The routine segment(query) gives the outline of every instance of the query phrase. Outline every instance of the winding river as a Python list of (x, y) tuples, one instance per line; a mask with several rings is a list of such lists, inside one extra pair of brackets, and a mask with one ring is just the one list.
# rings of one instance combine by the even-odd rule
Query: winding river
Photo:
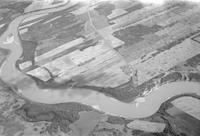
[(114, 115), (121, 116), (127, 118), (141, 118), (149, 116), (156, 112), (162, 103), (168, 99), (174, 96), (186, 93), (193, 93), (200, 94), (200, 85), (199, 83), (184, 81), (170, 83), (163, 85), (158, 88), (153, 90), (149, 95), (145, 97), (145, 101), (138, 104), (134, 102), (129, 103), (125, 103), (100, 93), (93, 90), (77, 88), (73, 88), (64, 90), (58, 89), (43, 89), (39, 88), (33, 79), (27, 75), (18, 70), (15, 65), (17, 60), (20, 59), (21, 53), (22, 55), (23, 50), (20, 39), (18, 35), (18, 28), (23, 20), (29, 17), (36, 15), (49, 13), (63, 10), (70, 7), (72, 3), (68, 3), (68, 4), (61, 6), (57, 8), (46, 9), (39, 11), (32, 12), (23, 14), (12, 21), (7, 29), (0, 38), (0, 47), (6, 49), (10, 50), (10, 54), (7, 57), (1, 68), (0, 75), (2, 80), (7, 83), (16, 88), (18, 93), (27, 99), (36, 102), (51, 104), (57, 103), (72, 102), (77, 102), (92, 106), (106, 113)]

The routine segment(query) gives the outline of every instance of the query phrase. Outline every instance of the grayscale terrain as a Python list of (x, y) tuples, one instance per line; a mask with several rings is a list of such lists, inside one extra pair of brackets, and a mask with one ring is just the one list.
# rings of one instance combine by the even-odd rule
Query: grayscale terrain
[(200, 136), (200, 3), (177, 1), (166, 2), (162, 5), (148, 4), (133, 0), (104, 1), (98, 0), (84, 1), (69, 0), (0, 0), (0, 136)]

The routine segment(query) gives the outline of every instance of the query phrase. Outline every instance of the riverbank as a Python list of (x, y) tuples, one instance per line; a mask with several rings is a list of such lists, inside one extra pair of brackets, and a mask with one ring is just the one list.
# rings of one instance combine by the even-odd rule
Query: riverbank
[(10, 22), (17, 17), (23, 14), (25, 9), (27, 9), (25, 8), (32, 4), (32, 1), (12, 1), (2, 0), (0, 3), (0, 9), (1, 9), (0, 13), (1, 17), (0, 22), (0, 35), (1, 35), (6, 31), (8, 27)]
[[(1, 95), (6, 96), (7, 100), (2, 103), (1, 101), (1, 107), (5, 110), (1, 110), (0, 119), (5, 115), (12, 115), (11, 117), (14, 117), (18, 124), (23, 124), (23, 129), (27, 129), (28, 127), (27, 123), (35, 124), (33, 128), (32, 128), (35, 135), (37, 135), (36, 133), (44, 134), (45, 133), (49, 133), (50, 135), (54, 135), (60, 132), (62, 132), (66, 134), (71, 132), (69, 125), (79, 120), (79, 111), (97, 111), (79, 103), (73, 103), (51, 104), (43, 104), (33, 103), (25, 101), (12, 92), (8, 90), (1, 91)], [(158, 122), (166, 124), (166, 129), (161, 133), (165, 134), (169, 133), (170, 134), (177, 134), (184, 130), (175, 130), (178, 128), (172, 128), (172, 124), (176, 122), (171, 122), (174, 117), (170, 116), (170, 119), (166, 111), (170, 106), (171, 108), (170, 103), (175, 100), (182, 97), (188, 96), (200, 99), (198, 95), (192, 94), (181, 94), (183, 95), (175, 96), (164, 102), (156, 113), (149, 117), (138, 119), (141, 120), (154, 122)], [(132, 130), (125, 126), (136, 119), (130, 120), (117, 116), (112, 116), (107, 114), (107, 120), (99, 122), (104, 126), (100, 127), (96, 127), (91, 133), (97, 134), (101, 132), (98, 130), (106, 130), (109, 128), (111, 133), (117, 132), (118, 133), (127, 134), (129, 133), (136, 134), (149, 133), (139, 130)], [(7, 117), (7, 122), (11, 122), (8, 119), (11, 118)], [(8, 127), (8, 132), (11, 132)], [(17, 127), (14, 124), (13, 127)], [(43, 129), (39, 128), (43, 126)], [(5, 131), (4, 129), (4, 133), (8, 133)], [(16, 130), (20, 131), (21, 129)], [(2, 125), (3, 121), (0, 125)], [(102, 133), (105, 131), (101, 131)], [(151, 135), (151, 133), (148, 134)]]
[[(133, 101), (138, 97), (142, 97), (144, 96), (144, 92), (148, 93), (156, 87), (158, 87), (164, 84), (177, 81), (187, 81), (200, 82), (200, 75), (198, 70), (196, 69), (198, 65), (199, 61), (200, 55), (196, 55), (187, 61), (176, 66), (172, 68), (165, 74), (164, 73), (157, 76), (142, 84), (138, 86), (133, 86), (131, 79), (129, 82), (128, 82), (116, 87), (102, 87), (85, 85), (81, 85), (77, 84), (72, 81), (68, 81), (64, 82), (62, 86), (59, 87), (63, 88), (67, 88), (73, 86), (73, 88), (79, 89), (89, 89), (105, 94), (105, 95), (126, 103), (129, 103)], [(38, 82), (38, 85), (42, 87), (43, 85), (50, 89), (52, 84), (51, 82), (46, 82), (45, 84), (40, 80), (36, 78), (33, 79), (37, 82)], [(194, 64), (196, 65), (191, 65)]]
[[(186, 80), (187, 79), (192, 82), (199, 82), (200, 80), (200, 76), (197, 70), (196, 69), (196, 72), (193, 71), (198, 67), (199, 61), (198, 62), (199, 55), (198, 55), (183, 63), (182, 63), (171, 69), (171, 71), (178, 70), (176, 71), (181, 71), (182, 68), (182, 72), (187, 73), (187, 78), (184, 76), (186, 75), (180, 72), (168, 72), (168, 74), (163, 74), (149, 81), (150, 82), (145, 84), (148, 85), (142, 88), (150, 88), (150, 89), (156, 85), (155, 83), (164, 84), (171, 82), (182, 81)], [(169, 120), (168, 118), (164, 119), (159, 119), (161, 114), (159, 113), (162, 112), (162, 113), (169, 107), (165, 105), (167, 105), (172, 101), (176, 99), (177, 98), (185, 96), (192, 96), (195, 94), (181, 94), (183, 95), (175, 96), (169, 99), (161, 105), (159, 110), (153, 115), (151, 117), (145, 118), (143, 119), (150, 121), (149, 119), (151, 119), (151, 121), (158, 121), (158, 118), (162, 124), (163, 123), (168, 123), (165, 125), (167, 125), (164, 132), (162, 133), (171, 133), (175, 134), (176, 133), (181, 133), (176, 131), (176, 128), (172, 128), (171, 125), (174, 123), (169, 124), (167, 120)], [(120, 125), (122, 126), (131, 122), (132, 120), (127, 119), (122, 117), (110, 115), (106, 115), (108, 116), (106, 123), (107, 122), (114, 125)], [(34, 110), (30, 110), (34, 103), (30, 104), (26, 104), (21, 108), (19, 108), (19, 111), (23, 111), (23, 113), (29, 112), (30, 113), (34, 115), (34, 117), (35, 117), (40, 116), (41, 113), (43, 115), (40, 108), (38, 108), (35, 112)], [(53, 119), (51, 119), (55, 121), (55, 122), (52, 123), (51, 127), (57, 124), (64, 126), (65, 130), (68, 130), (68, 125), (64, 125), (58, 120), (56, 121)], [(133, 130), (132, 132), (133, 134), (140, 133), (140, 134), (144, 133), (143, 131), (139, 131)], [(24, 119), (29, 120), (33, 118), (33, 117), (29, 116), (26, 116), (30, 114), (23, 114), (26, 115)], [(118, 134), (118, 130), (114, 127), (111, 129), (113, 133), (114, 132), (116, 131)], [(59, 131), (60, 130), (56, 127), (54, 132), (52, 133), (55, 133)], [(45, 115), (49, 118), (48, 116), (52, 116), (52, 115), (45, 112)], [(42, 105), (38, 107), (44, 108), (46, 104), (40, 104)], [(124, 128), (124, 131), (132, 131), (127, 128)], [(72, 114), (68, 114), (66, 115), (71, 117), (74, 115)], [(188, 68), (183, 67), (183, 65), (187, 65)], [(33, 119), (36, 121), (37, 117)], [(194, 72), (191, 72), (191, 68), (192, 66), (192, 71)], [(44, 121), (46, 117), (42, 119)], [(48, 129), (49, 132), (52, 129)], [(56, 115), (55, 117), (56, 119), (57, 114), (54, 115)], [(166, 115), (164, 114), (162, 117), (163, 117)], [(159, 81), (160, 82), (155, 82), (155, 81)], [(54, 111), (53, 108), (52, 111)], [(77, 116), (73, 117), (76, 118), (76, 117)], [(96, 133), (96, 131), (93, 132)], [(75, 119), (74, 122), (76, 121)]]

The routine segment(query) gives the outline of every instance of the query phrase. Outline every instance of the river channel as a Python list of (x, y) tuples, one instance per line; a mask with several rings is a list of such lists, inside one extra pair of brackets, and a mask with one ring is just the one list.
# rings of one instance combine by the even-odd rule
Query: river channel
[(10, 54), (9, 54), (1, 67), (0, 72), (0, 76), (3, 81), (17, 88), (17, 92), (24, 97), (29, 100), (36, 102), (44, 103), (49, 104), (61, 103), (70, 102), (77, 102), (95, 107), (103, 112), (114, 115), (121, 116), (127, 118), (140, 118), (147, 117), (151, 115), (157, 111), (161, 104), (170, 98), (174, 96), (187, 93), (191, 93), (200, 94), (200, 84), (194, 82), (182, 81), (170, 83), (163, 85), (158, 88), (153, 90), (150, 94), (146, 96), (144, 101), (138, 104), (134, 102), (129, 103), (125, 103), (100, 93), (93, 90), (77, 88), (69, 88), (64, 90), (58, 89), (43, 89), (39, 88), (33, 79), (27, 75), (18, 70), (15, 65), (17, 60), (21, 57), (23, 50), (20, 39), (18, 33), (18, 28), (23, 20), (29, 17), (42, 14), (50, 13), (63, 10), (70, 7), (72, 3), (68, 3), (68, 4), (54, 8), (37, 11), (23, 14), (12, 21), (6, 31), (1, 35), (0, 40), (0, 47), (6, 49), (10, 50)]

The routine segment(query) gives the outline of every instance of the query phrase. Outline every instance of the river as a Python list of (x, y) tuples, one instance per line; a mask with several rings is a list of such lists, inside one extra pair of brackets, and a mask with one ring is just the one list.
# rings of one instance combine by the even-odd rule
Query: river
[(138, 104), (134, 102), (129, 103), (125, 103), (100, 93), (93, 90), (77, 88), (65, 89), (66, 90), (56, 89), (42, 89), (38, 87), (34, 80), (27, 75), (18, 70), (15, 65), (16, 61), (21, 58), (20, 57), (23, 51), (20, 39), (18, 35), (18, 28), (23, 20), (29, 17), (36, 15), (49, 13), (59, 11), (68, 8), (74, 4), (69, 2), (68, 4), (54, 8), (37, 11), (23, 14), (12, 21), (7, 29), (0, 38), (0, 47), (6, 49), (10, 50), (10, 53), (7, 58), (4, 62), (0, 70), (0, 75), (2, 80), (11, 85), (16, 87), (18, 93), (27, 99), (36, 102), (51, 104), (57, 103), (72, 102), (77, 102), (92, 106), (106, 113), (114, 115), (121, 116), (127, 118), (142, 118), (147, 117), (151, 115), (157, 111), (161, 104), (170, 98), (174, 96), (186, 93), (195, 93), (199, 95), (200, 91), (200, 85), (199, 83), (184, 81), (170, 83), (163, 85), (158, 88), (153, 90), (150, 94), (146, 96), (144, 101)]

